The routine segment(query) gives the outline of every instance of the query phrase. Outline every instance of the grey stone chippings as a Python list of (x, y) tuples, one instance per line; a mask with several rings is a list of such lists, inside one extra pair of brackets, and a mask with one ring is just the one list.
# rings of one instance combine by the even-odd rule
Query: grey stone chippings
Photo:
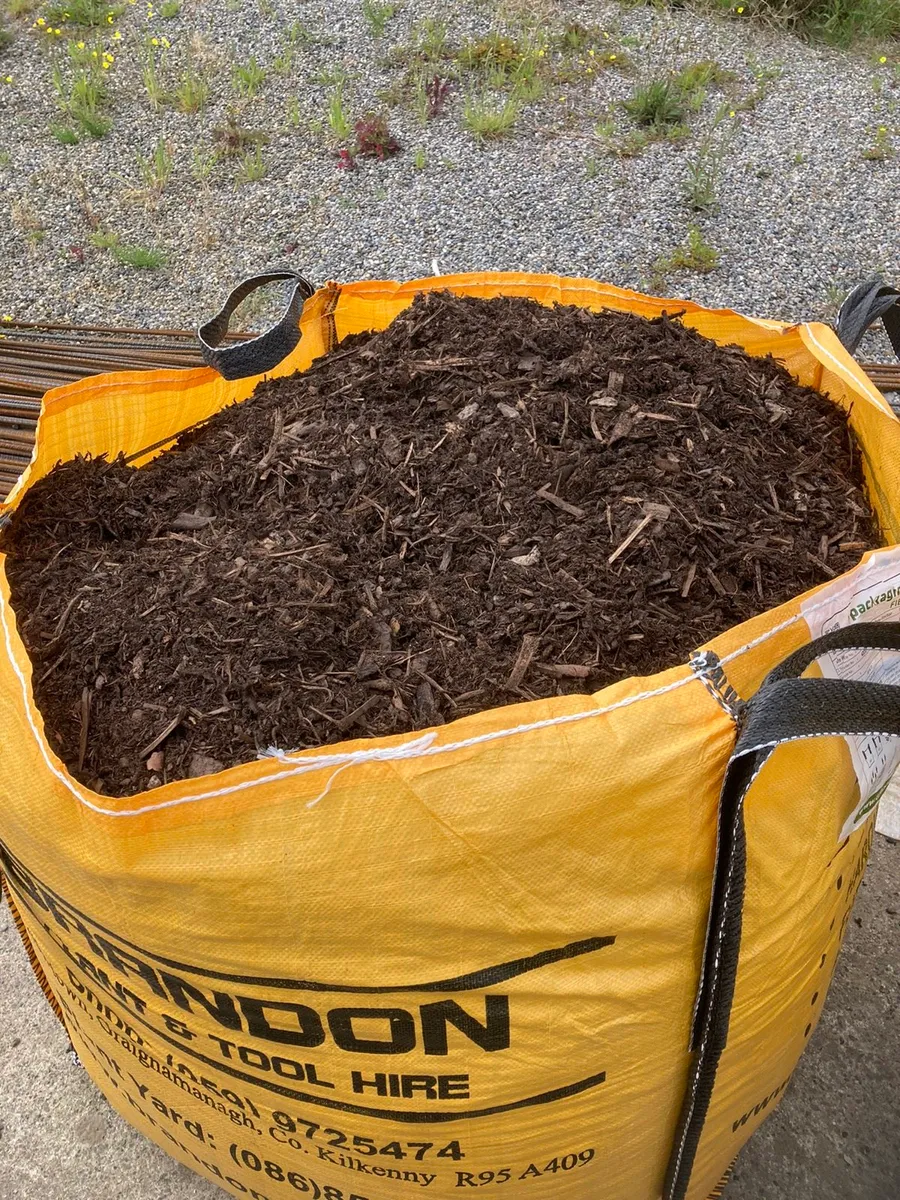
[[(721, 266), (707, 275), (674, 273), (662, 288), (668, 295), (784, 320), (828, 319), (849, 287), (877, 269), (900, 279), (896, 215), (900, 160), (862, 161), (878, 125), (895, 122), (900, 76), (870, 56), (810, 45), (782, 32), (685, 10), (666, 13), (608, 5), (545, 3), (540, 9), (556, 30), (576, 19), (627, 39), (635, 73), (601, 69), (590, 83), (551, 88), (545, 98), (526, 107), (510, 138), (480, 147), (462, 125), (463, 87), (453, 88), (444, 115), (422, 128), (408, 102), (388, 111), (404, 153), (386, 162), (365, 161), (356, 172), (339, 171), (327, 136), (325, 71), (347, 71), (346, 102), (354, 117), (385, 107), (377, 95), (401, 74), (387, 57), (424, 18), (447, 18), (449, 44), (486, 33), (496, 19), (492, 6), (407, 0), (375, 41), (357, 3), (225, 4), (212, 0), (188, 0), (175, 20), (146, 19), (143, 3), (125, 9), (110, 78), (112, 128), (107, 137), (68, 148), (55, 142), (48, 127), (60, 118), (51, 83), (51, 57), (65, 48), (23, 26), (3, 58), (0, 89), (0, 146), (11, 158), (0, 170), (1, 311), (17, 317), (155, 326), (198, 324), (243, 276), (274, 265), (295, 266), (313, 279), (416, 278), (434, 271), (525, 270), (581, 275), (646, 290), (653, 260), (682, 243), (693, 220), (721, 253)], [(736, 72), (741, 95), (754, 87), (754, 72), (780, 70), (755, 108), (737, 113), (735, 135), (721, 171), (718, 213), (698, 218), (687, 209), (682, 192), (689, 162), (725, 93), (712, 89), (684, 144), (655, 144), (634, 159), (606, 155), (593, 128), (641, 80), (707, 57)], [(149, 108), (133, 42), (145, 35), (170, 39), (164, 54), (170, 81), (184, 63), (192, 34), (201, 36), (212, 84), (208, 109), (199, 116)], [(212, 150), (212, 132), (237, 105), (241, 124), (269, 133), (264, 181), (237, 187), (234, 162), (219, 164), (204, 187), (191, 174), (192, 153)], [(89, 243), (97, 224), (129, 245), (158, 248), (169, 256), (165, 270), (136, 272)], [(154, 208), (138, 196), (136, 155), (148, 158), (162, 136), (175, 156), (171, 180)], [(269, 71), (258, 98), (239, 103), (231, 79), (232, 63), (253, 56)], [(312, 39), (300, 44), (290, 76), (269, 69), (295, 19)], [(31, 215), (46, 231), (36, 245), (22, 227)], [(296, 98), (300, 127), (289, 128), (286, 105)], [(877, 336), (862, 349), (881, 356), (890, 352)], [(427, 155), (423, 170), (413, 164), (417, 147)], [(629, 120), (616, 108), (620, 133)]]

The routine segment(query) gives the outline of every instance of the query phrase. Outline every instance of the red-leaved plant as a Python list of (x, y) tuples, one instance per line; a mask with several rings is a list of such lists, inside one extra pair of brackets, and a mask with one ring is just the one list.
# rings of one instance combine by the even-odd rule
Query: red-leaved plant
[(395, 155), (400, 151), (400, 144), (388, 130), (387, 121), (383, 115), (368, 114), (355, 123), (356, 143), (356, 154), (360, 157), (369, 157), (382, 160)]

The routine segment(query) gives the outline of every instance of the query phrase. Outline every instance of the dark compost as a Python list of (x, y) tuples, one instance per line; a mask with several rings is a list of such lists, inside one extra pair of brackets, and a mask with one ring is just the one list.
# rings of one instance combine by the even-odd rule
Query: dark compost
[(654, 320), (506, 298), (487, 301), (438, 293), (421, 296), (383, 332), (351, 336), (302, 374), (262, 383), (248, 402), (225, 410), (142, 469), (102, 459), (65, 462), (27, 491), (2, 539), (19, 629), (34, 664), (34, 689), (51, 745), (80, 780), (103, 793), (120, 795), (252, 759), (271, 746), (292, 749), (431, 726), (492, 706), (598, 687), (682, 662), (702, 642), (852, 566), (879, 538), (844, 412), (818, 393), (795, 383), (780, 364), (711, 342), (667, 315)]

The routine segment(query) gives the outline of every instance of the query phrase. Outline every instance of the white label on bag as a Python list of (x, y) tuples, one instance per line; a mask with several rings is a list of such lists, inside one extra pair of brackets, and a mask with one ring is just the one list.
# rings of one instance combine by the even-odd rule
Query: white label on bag
[[(876, 552), (864, 563), (801, 605), (801, 612), (814, 638), (841, 628), (867, 622), (900, 621), (900, 547)], [(862, 824), (878, 805), (900, 761), (900, 738), (868, 734), (847, 736), (846, 740), (860, 788), (860, 803), (846, 821), (840, 837), (845, 838)], [(846, 649), (823, 654), (818, 660), (823, 676), (833, 678), (900, 685), (900, 653), (867, 649)], [(892, 811), (898, 802), (892, 798), (885, 803), (890, 807), (877, 822), (877, 828), (895, 827), (899, 815)]]

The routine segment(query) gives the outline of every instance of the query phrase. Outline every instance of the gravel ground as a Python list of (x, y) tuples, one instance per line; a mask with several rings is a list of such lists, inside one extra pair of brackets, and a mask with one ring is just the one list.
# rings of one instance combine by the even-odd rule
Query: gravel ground
[[(896, 45), (849, 52), (807, 45), (782, 32), (751, 25), (735, 11), (730, 18), (607, 4), (536, 2), (505, 7), (465, 2), (452, 6), (447, 37), (452, 48), (498, 27), (520, 33), (526, 11), (552, 35), (577, 20), (611, 35), (596, 44), (619, 60), (588, 75), (588, 52), (550, 53), (551, 68), (577, 76), (576, 82), (549, 81), (544, 98), (527, 106), (507, 139), (479, 144), (463, 125), (463, 106), (471, 75), (453, 85), (444, 114), (422, 126), (409, 99), (378, 97), (401, 80), (404, 64), (389, 61), (426, 19), (449, 15), (437, 0), (406, 0), (375, 39), (358, 3), (295, 3), (186, 0), (174, 20), (132, 0), (115, 24), (103, 27), (104, 45), (115, 57), (108, 72), (112, 129), (105, 138), (61, 146), (49, 129), (61, 119), (51, 79), (53, 62), (66, 60), (67, 29), (57, 38), (30, 25), (40, 9), (12, 23), (16, 38), (0, 59), (0, 262), (0, 315), (80, 321), (188, 324), (213, 311), (236, 280), (273, 264), (293, 265), (317, 281), (488, 269), (521, 269), (581, 274), (647, 290), (654, 261), (683, 243), (694, 220), (722, 258), (710, 274), (672, 273), (659, 291), (787, 320), (829, 317), (846, 289), (875, 269), (900, 278), (900, 248), (895, 229), (900, 159), (862, 160), (881, 126), (887, 149), (900, 148), (900, 57)], [(617, 105), (641, 81), (710, 57), (737, 76), (724, 90), (711, 89), (684, 142), (655, 144), (633, 159), (607, 153), (594, 127), (612, 115), (618, 139), (635, 126)], [(346, 72), (345, 101), (354, 119), (372, 109), (386, 112), (404, 151), (386, 162), (366, 161), (355, 171), (338, 170), (326, 117), (334, 71)], [(200, 115), (151, 108), (142, 82), (139, 49), (155, 36), (160, 81), (173, 83), (187, 64), (208, 72), (210, 103)], [(200, 183), (194, 156), (209, 156), (230, 107), (243, 126), (267, 133), (264, 180), (239, 186), (235, 160), (220, 161)], [(681, 189), (720, 104), (735, 105), (716, 133), (731, 136), (718, 181), (719, 212), (699, 217), (687, 208)], [(96, 230), (117, 234), (125, 245), (158, 248), (168, 255), (167, 268), (137, 272), (89, 243)], [(166, 140), (175, 165), (160, 198), (142, 197), (137, 156), (149, 159), (160, 137)], [(258, 97), (242, 101), (234, 90), (232, 68), (253, 56), (268, 72)], [(272, 69), (295, 19), (303, 30), (289, 74)], [(456, 65), (445, 61), (437, 72), (452, 76)], [(755, 106), (741, 106), (760, 87)]]

